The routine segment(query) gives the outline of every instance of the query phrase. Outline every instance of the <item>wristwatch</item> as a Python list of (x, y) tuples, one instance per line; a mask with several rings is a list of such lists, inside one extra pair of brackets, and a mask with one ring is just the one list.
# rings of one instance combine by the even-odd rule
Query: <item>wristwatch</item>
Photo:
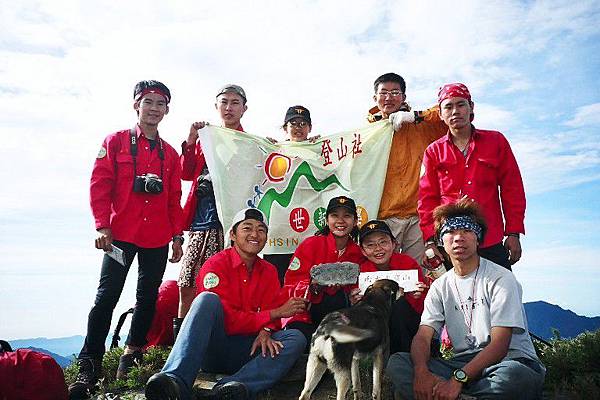
[(184, 237), (181, 235), (175, 235), (172, 237), (172, 241), (176, 241), (176, 240), (180, 241), (180, 242), (183, 246), (184, 241)]
[(265, 327), (262, 328), (263, 330), (269, 333), (272, 333), (273, 331), (274, 330), (270, 328), (265, 326)]
[(453, 371), (453, 378), (457, 381), (464, 384), (467, 384), (469, 380), (469, 378), (465, 371), (461, 369), (457, 369)]

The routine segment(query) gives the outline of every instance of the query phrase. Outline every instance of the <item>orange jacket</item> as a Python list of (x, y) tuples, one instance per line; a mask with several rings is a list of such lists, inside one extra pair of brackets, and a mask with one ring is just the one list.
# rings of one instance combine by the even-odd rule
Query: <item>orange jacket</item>
[[(428, 145), (448, 132), (447, 125), (439, 118), (439, 108), (435, 106), (423, 111), (417, 111), (415, 123), (406, 123), (394, 134), (391, 147), (383, 192), (379, 208), (378, 218), (383, 219), (394, 217), (406, 218), (417, 214), (417, 206), (420, 170), (424, 152)], [(368, 119), (370, 123), (381, 119), (381, 113), (377, 107), (373, 107), (369, 112)]]

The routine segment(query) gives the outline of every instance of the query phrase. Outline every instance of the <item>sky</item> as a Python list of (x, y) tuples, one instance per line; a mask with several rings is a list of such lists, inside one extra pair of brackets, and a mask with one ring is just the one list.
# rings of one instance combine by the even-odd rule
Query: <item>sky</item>
[[(92, 244), (96, 234), (89, 206), (89, 180), (93, 162), (105, 135), (135, 124), (132, 95), (136, 81), (156, 78), (169, 86), (173, 96), (169, 113), (160, 125), (160, 135), (177, 149), (186, 136), (192, 121), (203, 120), (219, 123), (213, 104), (218, 89), (227, 82), (243, 85), (248, 97), (248, 110), (242, 121), (247, 132), (282, 139), (281, 125), (287, 107), (301, 103), (311, 110), (314, 134), (326, 135), (364, 125), (367, 110), (373, 105), (373, 80), (384, 72), (397, 72), (407, 80), (407, 99), (415, 110), (435, 105), (437, 89), (446, 82), (463, 82), (470, 88), (475, 104), (475, 127), (502, 131), (509, 140), (521, 168), (527, 196), (526, 235), (522, 238), (523, 258), (513, 269), (524, 290), (523, 301), (543, 300), (588, 317), (600, 315), (600, 243), (600, 23), (600, 1), (372, 1), (155, 1), (0, 1), (0, 183), (0, 303), (2, 307), (1, 339), (85, 335), (87, 316), (94, 299), (102, 257)], [(133, 266), (114, 317), (133, 305), (137, 268)], [(165, 279), (176, 279), (180, 265), (168, 264)]]

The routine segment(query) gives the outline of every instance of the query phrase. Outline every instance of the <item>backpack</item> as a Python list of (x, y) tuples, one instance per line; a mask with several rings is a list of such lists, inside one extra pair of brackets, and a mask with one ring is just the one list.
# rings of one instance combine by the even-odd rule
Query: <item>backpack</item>
[(0, 339), (0, 400), (67, 400), (68, 392), (62, 368), (58, 364), (51, 356), (35, 351), (27, 349), (18, 349), (14, 352), (9, 343)]
[[(143, 347), (146, 349), (151, 346), (170, 346), (174, 344), (173, 327), (173, 318), (177, 317), (179, 302), (179, 289), (177, 285), (177, 281), (172, 280), (168, 280), (163, 282), (159, 288), (155, 312), (152, 322), (146, 337), (148, 343)], [(119, 346), (120, 335), (120, 331), (128, 314), (133, 314), (134, 308), (130, 308), (120, 316), (118, 323), (113, 333), (111, 344), (111, 349)]]

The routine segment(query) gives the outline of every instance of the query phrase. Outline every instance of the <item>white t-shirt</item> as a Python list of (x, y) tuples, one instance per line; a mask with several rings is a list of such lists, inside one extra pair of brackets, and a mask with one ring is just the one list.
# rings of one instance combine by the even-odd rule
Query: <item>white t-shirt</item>
[[(425, 300), (425, 307), (421, 319), (421, 325), (431, 326), (439, 335), (444, 324), (447, 325), (448, 334), (452, 342), (455, 356), (477, 352), (481, 350), (491, 342), (491, 327), (510, 327), (513, 331), (508, 353), (509, 358), (523, 357), (538, 360), (534, 347), (528, 332), (526, 315), (522, 302), (522, 288), (512, 272), (484, 258), (480, 258), (479, 269), (463, 277), (457, 276), (452, 269), (433, 282)], [(476, 347), (470, 348), (466, 336), (474, 337)], [(471, 329), (469, 334), (468, 322), (472, 317)]]

